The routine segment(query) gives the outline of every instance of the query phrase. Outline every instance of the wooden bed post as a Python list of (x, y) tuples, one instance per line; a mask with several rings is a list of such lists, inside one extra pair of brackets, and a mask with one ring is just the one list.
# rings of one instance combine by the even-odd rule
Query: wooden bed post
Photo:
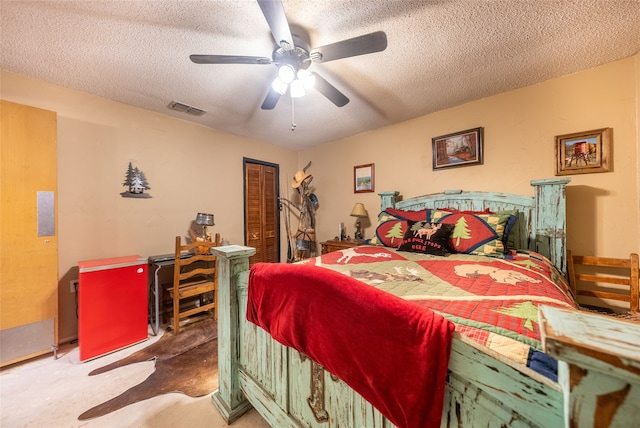
[(212, 401), (228, 424), (232, 423), (252, 407), (245, 397), (240, 388), (239, 368), (240, 358), (239, 310), (237, 292), (239, 284), (248, 282), (249, 264), (249, 257), (257, 252), (254, 248), (236, 245), (214, 247), (212, 252), (217, 256), (218, 266), (218, 284), (217, 305), (219, 305), (218, 332), (218, 389), (213, 393)]
[(549, 254), (549, 258), (552, 262), (563, 274), (567, 274), (566, 239), (566, 205), (565, 190), (566, 184), (570, 182), (571, 178), (566, 177), (550, 179), (532, 180), (531, 185), (535, 187), (535, 207), (532, 225), (535, 240), (533, 250), (542, 254)]
[(392, 208), (395, 207), (395, 203), (397, 202), (399, 193), (398, 191), (384, 191), (386, 192), (382, 192), (378, 193), (381, 199), (381, 210), (384, 210), (388, 208)]
[(565, 392), (565, 427), (625, 427), (638, 426), (638, 416), (640, 409), (640, 325), (606, 316), (580, 311), (567, 310), (543, 305), (539, 309), (540, 326), (544, 352), (568, 364), (567, 368), (559, 371), (559, 383)]

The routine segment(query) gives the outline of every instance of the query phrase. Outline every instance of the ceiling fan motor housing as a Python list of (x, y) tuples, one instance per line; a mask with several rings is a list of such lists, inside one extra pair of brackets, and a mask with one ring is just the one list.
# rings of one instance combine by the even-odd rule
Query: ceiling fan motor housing
[(273, 52), (272, 57), (273, 62), (279, 69), (284, 66), (288, 66), (292, 68), (294, 72), (293, 80), (299, 70), (304, 69), (306, 70), (311, 64), (308, 47), (304, 41), (297, 36), (293, 35), (295, 45), (292, 49), (288, 49), (278, 46), (276, 48)]

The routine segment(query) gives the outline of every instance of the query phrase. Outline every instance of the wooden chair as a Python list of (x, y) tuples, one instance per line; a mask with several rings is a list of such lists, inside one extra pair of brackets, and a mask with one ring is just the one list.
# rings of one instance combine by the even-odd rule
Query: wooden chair
[[(634, 315), (639, 313), (640, 298), (639, 293), (639, 258), (637, 253), (631, 253), (629, 259), (611, 258), (573, 255), (568, 250), (568, 277), (570, 285), (575, 296), (588, 296), (625, 302), (629, 302), (629, 312)], [(618, 287), (607, 288), (605, 292), (597, 290), (598, 283), (614, 284)], [(584, 288), (585, 282), (597, 285), (594, 287)]]
[[(179, 334), (180, 321), (190, 316), (208, 311), (213, 311), (213, 315), (217, 320), (217, 286), (218, 282), (217, 259), (211, 252), (211, 248), (220, 245), (220, 235), (216, 233), (214, 242), (209, 241), (205, 242), (197, 241), (182, 246), (180, 235), (175, 238), (175, 261), (173, 282), (167, 285), (164, 291), (166, 303), (165, 310), (171, 308), (171, 321), (175, 335)], [(189, 257), (183, 257), (184, 253), (193, 254)], [(187, 302), (192, 304), (186, 306)]]

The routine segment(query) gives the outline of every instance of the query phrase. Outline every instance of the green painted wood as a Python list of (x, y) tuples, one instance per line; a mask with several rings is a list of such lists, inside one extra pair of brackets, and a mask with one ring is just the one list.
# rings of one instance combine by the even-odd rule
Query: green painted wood
[(239, 367), (240, 361), (240, 351), (239, 304), (237, 293), (239, 284), (248, 282), (249, 257), (255, 253), (255, 249), (236, 245), (215, 247), (211, 250), (217, 256), (218, 266), (218, 369), (219, 386), (211, 399), (227, 422), (231, 423), (251, 408), (245, 397), (240, 390)]
[[(539, 425), (545, 427), (559, 427), (563, 425), (563, 398), (562, 391), (559, 385), (523, 366), (503, 359), (500, 355), (471, 342), (463, 336), (456, 334), (452, 346), (452, 350), (449, 364), (450, 376), (448, 388), (458, 385), (458, 392), (463, 393), (470, 387), (476, 392), (481, 391), (487, 403), (496, 402), (504, 409), (509, 409), (507, 421), (514, 420), (526, 421), (533, 426)], [(454, 384), (451, 380), (457, 378)], [(491, 413), (496, 413), (494, 408)]]
[(382, 192), (378, 193), (381, 199), (381, 211), (385, 210), (387, 208), (394, 207), (395, 203), (396, 204), (399, 193), (400, 192), (394, 191), (388, 191), (386, 192)]
[(546, 425), (535, 420), (527, 420), (523, 418), (507, 406), (496, 400), (493, 396), (469, 383), (455, 374), (451, 374), (445, 394), (445, 407), (441, 427), (469, 427), (480, 428), (529, 427), (552, 428), (562, 426), (562, 420), (559, 425)]
[[(233, 417), (253, 404), (273, 427), (393, 427), (373, 407), (345, 385), (324, 371), (323, 408), (328, 413), (328, 421), (319, 422), (308, 403), (313, 391), (311, 362), (295, 351), (279, 345), (265, 333), (247, 322), (245, 318), (248, 260), (251, 249), (244, 247), (227, 250), (217, 247), (220, 266), (219, 350), (221, 386), (213, 400), (226, 418)], [(561, 383), (557, 384), (467, 342), (459, 335), (453, 341), (442, 426), (470, 427), (527, 426), (560, 427), (574, 422), (586, 426), (592, 426), (603, 406), (590, 390), (604, 389), (605, 395), (619, 391), (620, 373), (631, 367), (630, 377), (635, 376), (635, 360), (622, 356), (627, 365), (611, 367), (577, 356), (565, 348), (557, 354), (569, 361), (576, 359), (572, 364), (589, 374), (582, 383), (571, 386), (570, 366), (561, 362)], [(383, 206), (438, 208), (440, 203), (455, 204), (461, 209), (510, 209), (516, 206), (523, 210), (521, 238), (544, 255), (552, 255), (552, 261), (561, 261), (564, 253), (565, 220), (549, 223), (554, 216), (564, 216), (564, 188), (568, 178), (532, 181), (537, 190), (535, 198), (492, 193), (452, 191), (435, 198), (428, 196), (400, 202), (398, 192), (382, 192)], [(625, 407), (611, 417), (612, 426), (623, 426), (631, 420), (629, 415), (640, 414), (638, 409)], [(627, 393), (628, 399), (638, 403), (638, 389), (632, 381)], [(596, 411), (575, 414), (576, 409), (590, 407)], [(603, 338), (610, 335), (608, 326), (602, 333)]]
[(274, 397), (263, 388), (263, 386), (245, 372), (241, 371), (239, 375), (242, 386), (248, 399), (253, 406), (268, 423), (271, 427), (286, 428), (300, 428), (300, 424), (296, 421), (291, 416), (286, 410), (279, 406), (274, 401)]
[[(247, 276), (235, 271), (234, 280), (220, 279), (220, 287), (233, 287), (236, 292), (227, 294), (220, 290), (219, 320), (226, 318), (230, 308), (238, 308), (239, 321), (236, 332), (239, 346), (239, 364), (228, 364), (229, 370), (220, 369), (220, 373), (228, 379), (220, 385), (236, 386), (249, 400), (222, 400), (220, 391), (214, 395), (214, 402), (225, 417), (236, 416), (253, 405), (273, 427), (297, 426), (325, 428), (341, 427), (394, 427), (379, 412), (346, 385), (324, 372), (324, 408), (329, 416), (327, 421), (317, 421), (308, 403), (311, 393), (311, 361), (293, 350), (276, 343), (264, 331), (245, 321)], [(523, 369), (514, 368), (456, 338), (453, 343), (442, 426), (542, 426), (549, 427), (562, 426), (562, 395), (557, 385), (550, 382), (542, 382), (523, 374)], [(225, 269), (225, 255), (219, 253), (220, 275), (228, 276), (234, 269)], [(234, 294), (238, 302), (226, 306), (222, 300)], [(221, 346), (219, 358), (228, 358), (234, 353), (224, 350), (227, 346)], [(249, 267), (236, 261), (235, 266)], [(220, 342), (224, 335), (219, 331)], [(232, 401), (236, 407), (229, 406)]]
[(516, 248), (534, 250), (549, 258), (562, 273), (566, 274), (566, 211), (565, 188), (572, 178), (564, 177), (531, 181), (534, 191), (534, 196), (527, 196), (495, 192), (467, 192), (460, 190), (448, 190), (441, 193), (430, 194), (402, 200), (398, 192), (381, 192), (381, 210), (391, 207), (407, 210), (453, 208), (461, 210), (482, 211), (488, 209), (493, 212), (518, 209), (518, 221), (512, 231)]
[[(275, 341), (263, 330), (249, 322), (241, 322), (239, 332), (241, 353), (240, 358), (241, 371), (246, 373), (262, 385), (263, 389), (271, 394), (277, 405), (284, 409), (288, 408), (288, 379), (286, 371), (288, 370), (288, 348)], [(246, 320), (246, 314), (248, 287), (248, 283), (243, 281), (238, 284), (237, 296), (239, 300), (240, 320)]]
[(458, 190), (421, 196), (396, 203), (395, 208), (409, 210), (448, 208), (473, 211), (484, 211), (488, 209), (493, 212), (508, 210), (518, 210), (518, 221), (511, 232), (514, 237), (514, 243), (517, 249), (533, 249), (532, 222), (534, 217), (535, 201), (533, 197), (500, 193), (474, 192), (465, 192)]
[(569, 399), (565, 408), (565, 418), (568, 426), (593, 427), (625, 427), (638, 426), (640, 411), (640, 324), (623, 321), (610, 317), (584, 312), (571, 311), (544, 306), (540, 307), (541, 330), (545, 352), (569, 364), (559, 375), (559, 382)]
[(532, 180), (531, 185), (535, 187), (535, 195), (536, 205), (534, 221), (535, 243), (534, 250), (548, 257), (552, 262), (564, 275), (567, 271), (566, 246), (566, 205), (565, 186), (571, 181), (570, 177), (539, 180)]

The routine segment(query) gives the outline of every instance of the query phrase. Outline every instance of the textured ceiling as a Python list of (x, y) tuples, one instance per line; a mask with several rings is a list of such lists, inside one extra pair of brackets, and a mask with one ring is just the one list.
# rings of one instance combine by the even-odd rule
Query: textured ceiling
[[(198, 65), (189, 60), (189, 54), (241, 55), (271, 57), (274, 46), (272, 34), (256, 0), (51, 1), (0, 0), (0, 64), (3, 69), (222, 130), (298, 150), (378, 128), (460, 104), (634, 55), (640, 51), (640, 0), (506, 0), (439, 0), (427, 1), (391, 0), (283, 0), (284, 10), (294, 33), (307, 33), (312, 48), (379, 30), (386, 32), (389, 44), (386, 51), (324, 63), (314, 63), (310, 67), (350, 98), (350, 103), (340, 109), (314, 89), (292, 103), (288, 96), (282, 98), (273, 111), (260, 108), (277, 71), (275, 65), (235, 64)], [(173, 100), (207, 111), (201, 118), (174, 111), (166, 107)], [(297, 128), (290, 131), (293, 112)]]

